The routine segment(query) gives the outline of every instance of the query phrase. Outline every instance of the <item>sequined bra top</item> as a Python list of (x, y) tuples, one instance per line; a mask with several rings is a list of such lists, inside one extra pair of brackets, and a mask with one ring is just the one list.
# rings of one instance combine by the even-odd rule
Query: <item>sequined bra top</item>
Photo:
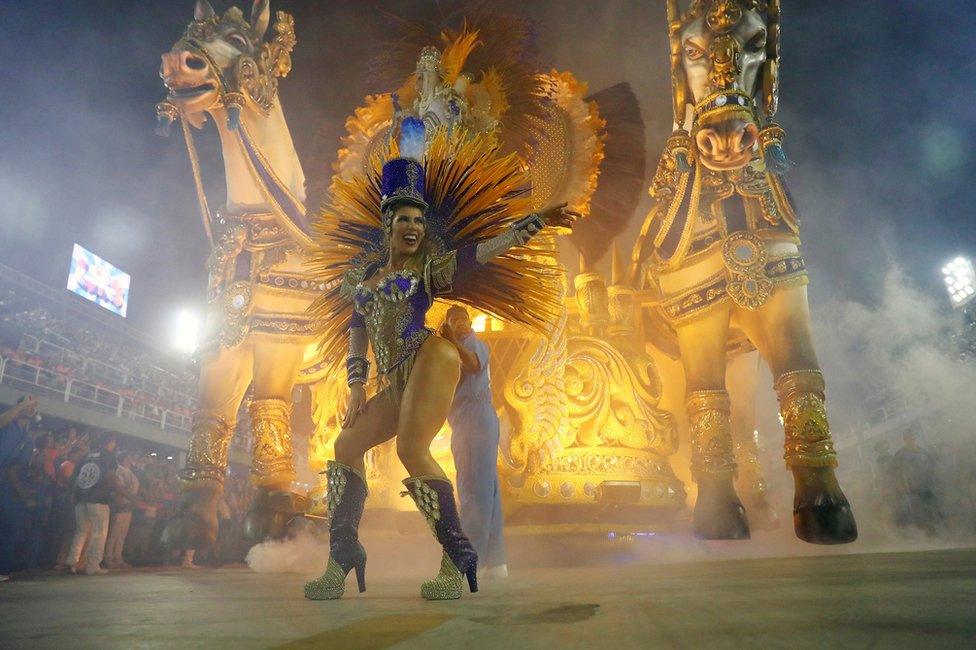
[(404, 270), (389, 274), (373, 289), (362, 283), (358, 283), (354, 300), (354, 308), (357, 314), (362, 317), (375, 356), (378, 372), (386, 375), (418, 350), (432, 332), (425, 324), (425, 318), (432, 301), (422, 278), (413, 272)]
[[(376, 360), (377, 370), (380, 375), (389, 374), (414, 355), (434, 331), (426, 326), (426, 315), (436, 297), (450, 292), (458, 267), (456, 252), (431, 256), (420, 273), (410, 270), (395, 271), (380, 279), (374, 289), (365, 283), (377, 271), (375, 266), (348, 272), (344, 280), (353, 302), (352, 328), (361, 327), (365, 329)], [(461, 254), (462, 259), (470, 256)]]

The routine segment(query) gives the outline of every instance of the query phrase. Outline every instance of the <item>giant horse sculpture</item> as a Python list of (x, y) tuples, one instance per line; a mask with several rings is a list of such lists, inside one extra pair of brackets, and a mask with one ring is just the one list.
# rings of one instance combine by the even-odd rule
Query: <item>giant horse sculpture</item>
[(787, 166), (782, 147), (783, 129), (772, 121), (778, 104), (779, 0), (694, 0), (683, 14), (677, 0), (668, 0), (675, 126), (654, 177), (650, 193), (656, 200), (634, 247), (632, 273), (661, 295), (660, 311), (676, 333), (687, 381), (686, 405), (692, 438), (692, 472), (700, 491), (694, 513), (695, 535), (707, 539), (736, 539), (750, 536), (746, 514), (732, 484), (736, 469), (730, 432), (730, 404), (726, 384), (726, 348), (731, 327), (743, 332), (772, 370), (785, 432), (785, 462), (795, 477), (794, 524), (797, 537), (815, 544), (847, 543), (857, 538), (854, 516), (835, 476), (836, 457), (826, 415), (823, 377), (814, 350), (806, 287), (806, 267), (800, 254), (799, 223), (782, 175)]
[[(227, 466), (227, 450), (235, 430), (237, 412), (250, 385), (254, 394), (249, 406), (253, 435), (252, 482), (260, 489), (245, 520), (245, 532), (254, 540), (281, 533), (288, 519), (305, 509), (304, 499), (289, 489), (295, 477), (290, 422), (292, 391), (301, 374), (305, 381), (315, 378), (314, 355), (309, 317), (305, 313), (317, 292), (302, 264), (310, 241), (304, 218), (305, 179), (277, 95), (277, 78), (289, 73), (295, 40), (291, 16), (277, 12), (274, 37), (264, 41), (270, 21), (269, 0), (255, 0), (249, 21), (236, 6), (219, 17), (206, 0), (199, 0), (186, 34), (163, 56), (160, 74), (169, 94), (156, 108), (163, 133), (172, 121), (180, 118), (194, 172), (205, 229), (210, 240), (208, 308), (198, 399), (186, 464), (180, 474), (183, 492), (179, 510), (164, 533), (164, 543), (187, 547), (214, 541), (217, 531), (217, 507)], [(209, 114), (220, 136), (227, 186), (227, 204), (211, 216), (202, 187), (191, 127), (201, 128)]]

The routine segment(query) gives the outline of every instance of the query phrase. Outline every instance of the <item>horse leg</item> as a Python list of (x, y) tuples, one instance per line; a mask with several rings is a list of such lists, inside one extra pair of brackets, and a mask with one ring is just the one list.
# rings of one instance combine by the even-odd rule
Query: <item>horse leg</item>
[(848, 501), (839, 485), (834, 472), (837, 462), (825, 409), (824, 381), (814, 350), (806, 286), (794, 286), (777, 289), (758, 311), (750, 313), (743, 309), (739, 315), (739, 322), (766, 360), (773, 374), (785, 433), (785, 461), (794, 476), (795, 485), (794, 508), (794, 527), (797, 536), (807, 542), (822, 544), (849, 543), (857, 538), (856, 523)]
[(305, 498), (292, 490), (292, 483), (295, 479), (291, 424), (292, 391), (301, 368), (306, 346), (301, 344), (261, 341), (254, 344), (254, 364), (253, 397), (249, 409), (252, 427), (252, 458), (251, 481), (259, 489), (244, 520), (245, 537), (254, 541), (282, 536), (291, 520), (305, 511)]
[(217, 505), (223, 490), (223, 483), (226, 473), (229, 446), (236, 427), (236, 418), (240, 403), (252, 379), (253, 352), (249, 342), (230, 348), (221, 348), (216, 354), (205, 357), (201, 365), (198, 395), (198, 407), (193, 416), (192, 433), (185, 465), (180, 473), (182, 496), (177, 512), (170, 520), (163, 532), (161, 542), (165, 547), (185, 549), (203, 547), (215, 544), (218, 530)]
[(700, 539), (743, 539), (749, 537), (749, 529), (744, 508), (734, 489), (735, 465), (730, 427), (730, 399), (725, 387), (726, 361), (726, 345), (729, 329), (730, 307), (722, 306), (693, 321), (677, 327), (678, 342), (686, 377), (686, 400), (692, 449), (692, 475), (698, 485), (698, 495), (694, 512), (694, 534)]
[(737, 355), (729, 360), (726, 380), (731, 400), (732, 437), (734, 446), (737, 472), (735, 486), (745, 505), (750, 525), (753, 530), (769, 530), (777, 528), (779, 524), (776, 514), (766, 498), (766, 484), (758, 453), (757, 443), (754, 433), (756, 427), (755, 400), (760, 357), (755, 351)]

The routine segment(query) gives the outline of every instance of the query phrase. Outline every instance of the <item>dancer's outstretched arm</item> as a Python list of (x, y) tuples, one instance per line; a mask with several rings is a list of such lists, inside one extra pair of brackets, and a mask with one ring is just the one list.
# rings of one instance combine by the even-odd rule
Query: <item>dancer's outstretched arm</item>
[(576, 219), (581, 216), (578, 212), (568, 209), (567, 204), (563, 203), (526, 216), (512, 223), (507, 231), (475, 246), (474, 257), (477, 264), (484, 265), (494, 257), (502, 254), (516, 246), (524, 246), (534, 236), (546, 227), (556, 227), (571, 228)]
[(457, 250), (445, 255), (436, 256), (426, 270), (426, 275), (430, 280), (428, 284), (434, 295), (443, 295), (450, 292), (454, 282), (476, 271), (495, 257), (503, 254), (514, 247), (526, 245), (531, 238), (546, 227), (571, 228), (580, 214), (567, 208), (567, 204), (563, 203), (526, 216), (512, 223), (505, 232), (480, 243), (464, 246)]

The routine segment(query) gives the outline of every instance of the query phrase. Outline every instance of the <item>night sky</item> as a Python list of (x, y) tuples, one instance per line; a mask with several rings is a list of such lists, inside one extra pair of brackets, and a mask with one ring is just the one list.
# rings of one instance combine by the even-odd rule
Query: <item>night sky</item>
[[(0, 144), (0, 260), (56, 288), (64, 285), (72, 243), (78, 242), (132, 275), (128, 322), (152, 335), (164, 336), (177, 308), (203, 306), (207, 247), (199, 218), (189, 166), (178, 128), (168, 141), (153, 135), (154, 106), (165, 94), (158, 75), (159, 57), (180, 35), (192, 17), (192, 0), (144, 0), (140, 2), (5, 0), (0, 4)], [(971, 0), (866, 0), (857, 2), (784, 0), (782, 82), (779, 121), (787, 130), (786, 148), (796, 165), (788, 175), (804, 222), (805, 253), (811, 270), (813, 306), (832, 293), (870, 304), (885, 273), (896, 264), (924, 291), (942, 292), (939, 270), (946, 259), (959, 253), (976, 255), (976, 223), (970, 193), (976, 179), (976, 17)], [(649, 174), (671, 126), (664, 2), (644, 0), (549, 0), (521, 2), (523, 12), (537, 21), (539, 47), (548, 66), (571, 71), (596, 91), (624, 80), (632, 84), (644, 111)], [(298, 37), (292, 74), (281, 82), (282, 102), (301, 157), (306, 161), (315, 131), (338, 139), (344, 120), (366, 93), (391, 90), (371, 83), (366, 67), (376, 45), (389, 35), (384, 10), (412, 20), (427, 14), (430, 2), (272, 1), (272, 7), (293, 13)], [(224, 201), (223, 176), (212, 129), (199, 139), (212, 207)], [(231, 3), (214, 1), (219, 12)]]

